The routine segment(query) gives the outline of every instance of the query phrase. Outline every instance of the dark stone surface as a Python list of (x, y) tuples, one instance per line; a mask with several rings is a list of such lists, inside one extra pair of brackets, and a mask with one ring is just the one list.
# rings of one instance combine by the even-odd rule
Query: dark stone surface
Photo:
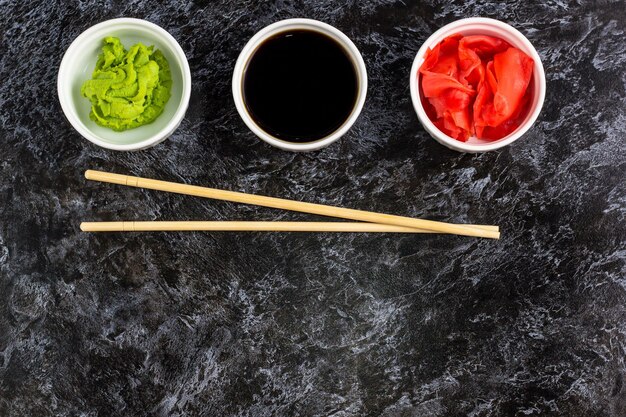
[[(366, 2), (306, 1), (111, 2), (0, 1), (0, 416), (94, 416), (141, 415), (270, 416), (626, 416), (626, 186), (626, 55), (624, 2), (423, 2), (383, 0)], [(548, 79), (547, 101), (539, 121), (521, 141), (503, 150), (480, 155), (464, 155), (448, 150), (429, 138), (417, 121), (408, 95), (408, 73), (415, 53), (432, 31), (456, 19), (478, 15), (501, 19), (520, 29), (539, 49)], [(371, 83), (361, 119), (343, 140), (320, 152), (293, 155), (259, 142), (238, 117), (230, 93), (231, 72), (240, 49), (259, 28), (287, 17), (311, 17), (333, 24), (352, 38), (364, 55)], [(63, 52), (77, 35), (97, 22), (119, 16), (141, 17), (161, 25), (177, 38), (188, 55), (194, 82), (191, 104), (183, 125), (168, 141), (145, 152), (121, 153), (100, 149), (80, 137), (64, 119), (56, 95), (56, 75)], [(315, 217), (84, 181), (83, 170), (90, 168), (214, 186), (222, 188), (448, 221), (500, 224), (504, 235), (500, 241), (436, 235), (273, 234), (215, 233), (87, 234), (78, 230), (80, 220), (142, 219), (311, 219)]]

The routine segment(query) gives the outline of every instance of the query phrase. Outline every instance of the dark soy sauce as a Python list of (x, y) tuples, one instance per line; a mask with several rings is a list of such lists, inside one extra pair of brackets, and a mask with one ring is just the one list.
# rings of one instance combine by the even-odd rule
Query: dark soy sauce
[(319, 32), (308, 30), (294, 30), (280, 33), (264, 41), (253, 54), (246, 67), (243, 80), (243, 96), (246, 107), (253, 120), (265, 131), (276, 138), (292, 142), (307, 142), (323, 138), (334, 132), (348, 119), (356, 104), (358, 85), (357, 75), (353, 62), (343, 47), (333, 39)]

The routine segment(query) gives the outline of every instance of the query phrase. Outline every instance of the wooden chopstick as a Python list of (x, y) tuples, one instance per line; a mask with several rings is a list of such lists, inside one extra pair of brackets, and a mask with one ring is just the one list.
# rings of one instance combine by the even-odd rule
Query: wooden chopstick
[(291, 232), (355, 232), (378, 233), (437, 233), (432, 231), (399, 226), (374, 223), (352, 222), (300, 222), (278, 221), (116, 221), (112, 222), (82, 222), (80, 226), (81, 230), (87, 232), (129, 232), (152, 231), (240, 231)]
[(487, 238), (499, 239), (500, 235), (497, 226), (487, 226), (461, 225), (373, 212), (338, 207), (256, 195), (177, 183), (91, 170), (86, 170), (85, 177), (89, 180), (111, 183), (135, 187), (222, 200), (288, 210), (361, 221), (361, 222), (385, 224), (425, 230), (435, 232)]

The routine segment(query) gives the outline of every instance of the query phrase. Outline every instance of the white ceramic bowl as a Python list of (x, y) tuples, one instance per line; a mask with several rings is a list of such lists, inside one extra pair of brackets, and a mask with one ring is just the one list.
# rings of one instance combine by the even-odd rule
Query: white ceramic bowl
[[(330, 25), (316, 20), (299, 18), (284, 20), (271, 24), (254, 35), (245, 46), (239, 56), (234, 69), (232, 85), (233, 96), (237, 110), (245, 123), (258, 137), (271, 145), (288, 151), (314, 151), (325, 147), (336, 141), (347, 132), (357, 119), (365, 101), (367, 89), (367, 76), (365, 64), (359, 51), (352, 41), (342, 32)], [(352, 60), (356, 70), (358, 79), (358, 94), (356, 104), (349, 118), (334, 132), (326, 137), (311, 142), (297, 143), (285, 141), (268, 134), (252, 119), (245, 106), (242, 89), (243, 78), (248, 62), (260, 44), (266, 39), (279, 33), (298, 29), (302, 29), (320, 32), (332, 38), (342, 45)]]
[[(410, 75), (410, 92), (412, 101), (419, 120), (426, 130), (434, 139), (451, 149), (463, 152), (483, 152), (498, 149), (508, 145), (520, 138), (535, 122), (542, 108), (546, 91), (546, 84), (544, 70), (539, 55), (528, 39), (517, 30), (509, 25), (494, 19), (484, 18), (468, 18), (453, 22), (441, 28), (428, 38), (418, 52), (413, 63)], [(515, 131), (501, 139), (493, 141), (483, 140), (473, 137), (469, 138), (467, 142), (461, 142), (441, 132), (428, 117), (421, 102), (418, 80), (418, 71), (424, 60), (427, 50), (433, 48), (445, 38), (454, 34), (471, 35), (486, 35), (501, 38), (528, 55), (533, 59), (535, 64), (533, 72), (534, 87), (533, 98), (529, 113), (524, 121)]]
[[(95, 144), (108, 149), (129, 151), (143, 149), (156, 145), (172, 134), (180, 124), (183, 119), (189, 103), (191, 88), (191, 74), (185, 54), (175, 39), (166, 31), (155, 24), (144, 20), (131, 18), (119, 18), (102, 22), (91, 27), (78, 36), (68, 48), (62, 60), (58, 75), (57, 86), (60, 104), (67, 119), (82, 136)], [(103, 44), (103, 39), (108, 36), (118, 37), (127, 49), (140, 41), (148, 46), (153, 45), (162, 51), (170, 66), (173, 82), (170, 98), (162, 114), (152, 123), (122, 132), (118, 132), (98, 125), (89, 118), (91, 105), (88, 99), (83, 97), (80, 92), (82, 84), (90, 78)]]

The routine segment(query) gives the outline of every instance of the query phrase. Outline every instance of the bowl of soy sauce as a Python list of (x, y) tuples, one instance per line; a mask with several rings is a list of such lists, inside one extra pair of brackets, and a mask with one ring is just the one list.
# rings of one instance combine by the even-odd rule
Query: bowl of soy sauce
[(364, 61), (359, 51), (351, 40), (339, 30), (325, 23), (309, 19), (287, 19), (267, 26), (252, 37), (241, 52), (234, 69), (232, 89), (237, 110), (245, 123), (259, 138), (276, 147), (292, 151), (312, 151), (328, 146), (346, 133), (358, 118), (365, 100), (367, 88), (367, 76)]

